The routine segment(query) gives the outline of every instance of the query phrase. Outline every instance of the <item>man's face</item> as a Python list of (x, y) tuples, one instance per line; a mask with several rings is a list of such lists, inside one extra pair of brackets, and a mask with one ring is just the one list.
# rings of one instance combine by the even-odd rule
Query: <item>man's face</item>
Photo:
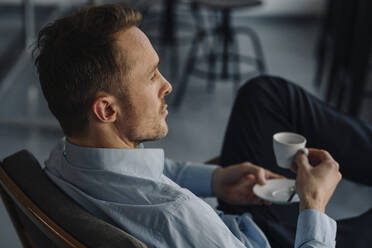
[(159, 57), (146, 36), (138, 27), (132, 27), (119, 33), (117, 37), (117, 46), (126, 58), (129, 68), (125, 77), (122, 82), (125, 95), (121, 100), (122, 104), (117, 123), (117, 128), (123, 137), (132, 142), (139, 142), (163, 138), (168, 133), (168, 127), (165, 119), (168, 113), (166, 103), (164, 97), (172, 91), (172, 88), (168, 81), (162, 76), (158, 69), (159, 61)]

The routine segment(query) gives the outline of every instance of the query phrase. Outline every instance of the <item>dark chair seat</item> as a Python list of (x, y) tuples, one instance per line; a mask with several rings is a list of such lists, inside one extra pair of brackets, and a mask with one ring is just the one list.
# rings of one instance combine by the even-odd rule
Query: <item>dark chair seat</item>
[(37, 160), (27, 151), (23, 150), (5, 159), (0, 167), (0, 189), (5, 204), (22, 242), (24, 247), (113, 247), (143, 248), (147, 246), (124, 231), (102, 220), (97, 218), (86, 211), (76, 203), (56, 186), (47, 176), (41, 168)]

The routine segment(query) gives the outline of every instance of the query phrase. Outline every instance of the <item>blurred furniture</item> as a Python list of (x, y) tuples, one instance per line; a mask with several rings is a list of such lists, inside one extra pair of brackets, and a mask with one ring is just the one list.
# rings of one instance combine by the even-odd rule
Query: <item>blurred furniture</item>
[(31, 43), (33, 41), (35, 32), (34, 11), (34, 5), (32, 0), (22, 0), (22, 18), (23, 30), (18, 35), (14, 41), (10, 43), (9, 47), (5, 51), (1, 56), (0, 64), (5, 65), (0, 68), (0, 98), (5, 95), (7, 91), (14, 82), (15, 78), (24, 68), (28, 61), (28, 55), (27, 48)]
[[(241, 64), (247, 65), (247, 68), (255, 68), (244, 75), (244, 80), (255, 74), (261, 74), (265, 72), (265, 65), (263, 53), (259, 38), (255, 31), (248, 26), (236, 27), (232, 24), (231, 13), (233, 10), (257, 6), (263, 3), (259, 0), (232, 0), (228, 1), (220, 0), (192, 0), (192, 7), (195, 20), (199, 25), (193, 40), (183, 73), (180, 80), (178, 89), (175, 96), (174, 105), (179, 107), (185, 93), (189, 78), (192, 75), (204, 78), (207, 78), (209, 91), (213, 89), (215, 84), (215, 80), (219, 78), (226, 80), (232, 78), (235, 84), (237, 90), (242, 76), (240, 69)], [(242, 55), (238, 42), (237, 35), (242, 34), (248, 37), (251, 42), (255, 56)], [(216, 13), (216, 22), (210, 30), (203, 21), (200, 11), (201, 6)], [(208, 69), (204, 71), (199, 69), (202, 63), (207, 64)], [(221, 69), (218, 73), (215, 68), (218, 61), (221, 65)], [(234, 71), (232, 72), (229, 65), (233, 65)], [(203, 55), (198, 55), (199, 49)]]
[[(19, 73), (21, 73), (24, 68), (30, 61), (31, 56), (32, 45), (35, 40), (35, 30), (36, 26), (35, 15), (35, 5), (34, 0), (23, 0), (20, 6), (22, 10), (22, 30), (13, 42), (11, 42), (9, 46), (1, 56), (1, 64), (8, 65), (3, 67), (0, 71), (0, 98), (4, 96), (7, 92), (7, 90), (11, 87)], [(48, 23), (58, 17), (62, 12), (66, 10), (66, 7), (62, 5), (56, 5), (52, 10), (48, 18), (43, 22)]]
[(163, 0), (164, 12), (162, 20), (161, 31), (161, 50), (165, 52), (165, 48), (169, 47), (170, 54), (171, 58), (170, 63), (170, 77), (172, 81), (178, 79), (179, 69), (179, 47), (187, 44), (190, 39), (190, 37), (179, 36), (180, 29), (185, 30), (192, 30), (195, 28), (191, 23), (183, 21), (186, 19), (182, 18), (182, 14), (177, 11), (181, 4), (189, 6), (189, 2), (184, 0)]
[[(53, 21), (68, 10), (68, 6), (66, 5), (56, 3), (38, 8), (36, 9), (35, 0), (23, 0), (19, 3), (15, 3), (10, 5), (5, 4), (0, 7), (6, 10), (7, 8), (13, 12), (17, 12), (21, 9), (22, 29), (17, 32), (14, 39), (9, 44), (9, 45), (0, 56), (0, 64), (2, 65), (0, 68), (0, 101), (4, 101), (9, 91), (17, 85), (25, 82), (17, 81), (17, 78), (23, 73), (27, 66), (32, 65), (32, 58), (31, 54), (36, 37), (36, 31), (41, 23), (42, 26)], [(56, 129), (60, 126), (54, 121), (44, 118), (22, 118), (12, 115), (0, 116), (0, 124), (15, 125), (30, 127), (30, 126), (45, 127)], [(26, 83), (26, 87), (31, 86), (29, 82)], [(27, 101), (25, 105), (29, 104)]]
[(124, 231), (114, 226), (95, 217), (83, 209), (55, 185), (47, 176), (43, 171), (35, 158), (27, 151), (23, 150), (15, 154), (4, 159), (3, 164), (0, 163), (0, 192), (6, 207), (20, 239), (22, 243), (23, 247), (74, 247), (78, 248), (83, 247), (123, 247), (134, 248), (147, 247), (143, 243), (133, 237)]
[(371, 1), (366, 0), (346, 1), (328, 0), (328, 4), (321, 34), (319, 40), (317, 50), (317, 67), (314, 82), (319, 88), (326, 77), (326, 101), (332, 104), (339, 109), (355, 116), (359, 115), (362, 100), (365, 93), (365, 86), (368, 79), (368, 72), (370, 67), (371, 43), (372, 18), (369, 14), (372, 10)]
[(187, 45), (192, 38), (192, 34), (195, 28), (192, 22), (188, 19), (189, 11), (189, 0), (152, 0), (151, 3), (152, 7), (158, 3), (161, 8), (160, 12), (150, 10), (150, 8), (144, 9), (140, 9), (144, 16), (144, 20), (141, 26), (150, 38), (153, 44), (158, 48), (161, 59), (169, 59), (169, 73), (171, 81), (177, 80), (179, 76), (179, 61), (180, 47)]

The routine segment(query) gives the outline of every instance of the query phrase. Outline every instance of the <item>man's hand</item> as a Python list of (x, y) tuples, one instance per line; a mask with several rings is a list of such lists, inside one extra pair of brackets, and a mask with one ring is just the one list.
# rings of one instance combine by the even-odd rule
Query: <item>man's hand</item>
[(253, 194), (253, 187), (256, 183), (263, 185), (266, 183), (266, 179), (282, 178), (284, 177), (263, 168), (252, 164), (248, 162), (244, 162), (239, 164), (229, 166), (224, 168), (217, 168), (213, 174), (212, 181), (212, 189), (215, 196), (224, 201), (231, 204), (238, 205), (263, 204), (271, 204), (263, 201)]
[(311, 208), (324, 212), (327, 204), (342, 177), (340, 172), (338, 163), (333, 159), (329, 153), (323, 150), (313, 149), (309, 149), (309, 153), (308, 158), (303, 152), (299, 152), (296, 156), (294, 164), (292, 164), (291, 169), (297, 173), (296, 184), (296, 188), (300, 198), (300, 210)]

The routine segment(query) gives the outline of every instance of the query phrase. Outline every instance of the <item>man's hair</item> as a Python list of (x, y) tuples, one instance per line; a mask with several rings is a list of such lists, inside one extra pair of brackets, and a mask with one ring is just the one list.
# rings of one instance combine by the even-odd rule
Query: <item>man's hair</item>
[(115, 41), (115, 34), (132, 26), (138, 26), (141, 20), (141, 13), (125, 5), (109, 4), (105, 5), (82, 8), (72, 14), (44, 27), (39, 33), (37, 42), (34, 52), (38, 52), (35, 62), (38, 71), (41, 87), (50, 109), (59, 122), (66, 136), (78, 136), (82, 134), (88, 123), (88, 113), (98, 91), (103, 91), (118, 96), (122, 89), (121, 82), (127, 73), (128, 67), (125, 55), (118, 48)]

